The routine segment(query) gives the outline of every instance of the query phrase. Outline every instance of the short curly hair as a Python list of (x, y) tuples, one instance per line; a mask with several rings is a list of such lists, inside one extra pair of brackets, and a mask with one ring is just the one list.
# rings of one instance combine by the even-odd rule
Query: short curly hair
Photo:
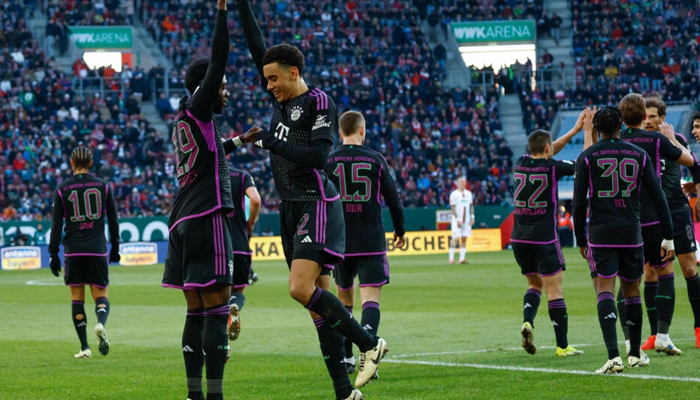
[(305, 66), (305, 59), (303, 54), (297, 47), (287, 44), (281, 44), (270, 47), (266, 52), (263, 58), (263, 65), (267, 65), (273, 63), (277, 63), (283, 66), (290, 67), (296, 67), (299, 71), (300, 75), (303, 71)]
[(623, 120), (622, 113), (616, 107), (607, 106), (597, 111), (593, 119), (593, 124), (594, 130), (606, 136), (613, 136), (620, 132)]
[(192, 95), (196, 89), (201, 83), (204, 79), (208, 68), (210, 63), (210, 58), (199, 58), (191, 61), (186, 70), (185, 75), (185, 87)]

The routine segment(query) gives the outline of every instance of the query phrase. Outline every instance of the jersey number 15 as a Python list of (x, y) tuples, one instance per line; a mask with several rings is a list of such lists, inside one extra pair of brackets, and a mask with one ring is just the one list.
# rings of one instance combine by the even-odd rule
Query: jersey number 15
[(348, 186), (349, 182), (347, 182), (345, 164), (339, 163), (333, 171), (333, 175), (337, 176), (339, 180), (339, 187), (342, 202), (365, 202), (370, 200), (371, 196), (371, 181), (369, 177), (361, 175), (359, 171), (366, 170), (371, 170), (372, 166), (368, 163), (356, 163), (350, 164), (352, 171), (351, 181), (355, 185), (361, 185), (360, 189), (349, 195)]

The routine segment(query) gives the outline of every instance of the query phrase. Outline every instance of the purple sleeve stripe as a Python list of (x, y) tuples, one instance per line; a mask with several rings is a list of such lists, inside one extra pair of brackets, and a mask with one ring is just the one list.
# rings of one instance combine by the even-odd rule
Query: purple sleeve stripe
[(317, 110), (324, 110), (328, 109), (328, 97), (326, 93), (321, 90), (317, 88), (315, 88), (310, 94), (311, 96), (316, 98), (317, 102)]
[(203, 122), (198, 119), (191, 114), (190, 110), (186, 110), (187, 115), (195, 121), (200, 129), (202, 133), (207, 144), (207, 149), (212, 152), (216, 150), (216, 145), (213, 120), (209, 122)]
[(657, 221), (645, 223), (640, 224), (641, 227), (643, 227), (655, 225), (660, 224), (660, 223), (657, 219)]
[(251, 251), (234, 251), (231, 253), (236, 254), (247, 255), (251, 255), (254, 253)]
[[(176, 285), (172, 284), (165, 283), (161, 283), (161, 285), (162, 287), (171, 288), (182, 290), (188, 290), (183, 286)], [(194, 290), (194, 288), (190, 289), (189, 290)]]
[(660, 141), (661, 140), (657, 139), (656, 144), (656, 174), (659, 179), (659, 183), (661, 186), (661, 162), (660, 145)]
[(87, 285), (96, 287), (101, 288), (103, 289), (107, 287), (106, 285), (98, 285), (93, 283), (83, 282), (81, 283), (66, 284), (68, 285), (66, 286), (74, 287), (78, 287)]
[(379, 255), (383, 255), (387, 254), (387, 251), (383, 251), (381, 252), (359, 253), (345, 253), (345, 258), (352, 257), (371, 256)]
[(313, 319), (314, 324), (316, 328), (318, 328), (322, 327), (325, 323), (325, 319), (321, 318), (317, 318), (319, 319)]
[(182, 218), (178, 220), (169, 228), (169, 232), (173, 232), (171, 231), (180, 223), (186, 220), (202, 217), (212, 213), (222, 208), (219, 204), (218, 206), (198, 214), (189, 215)]
[(377, 182), (377, 201), (381, 206), (381, 179), (383, 171), (383, 165), (381, 164), (379, 164), (379, 170)]
[(202, 283), (185, 283), (184, 286), (183, 290), (194, 289), (198, 288), (207, 287), (217, 283), (215, 279), (206, 283), (200, 284)]
[(64, 257), (86, 256), (103, 257), (109, 256), (108, 255), (109, 253), (100, 254), (94, 253), (72, 253), (70, 254), (64, 254)]
[(624, 300), (624, 304), (626, 305), (637, 304), (642, 304), (642, 300), (640, 296), (636, 296), (634, 297), (625, 298)]

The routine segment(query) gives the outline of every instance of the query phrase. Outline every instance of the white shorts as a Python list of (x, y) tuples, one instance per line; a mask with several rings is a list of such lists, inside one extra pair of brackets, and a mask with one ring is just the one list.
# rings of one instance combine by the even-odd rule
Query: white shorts
[(452, 221), (451, 225), (452, 229), (452, 238), (465, 237), (472, 237), (472, 230), (471, 221), (464, 222), (461, 228), (457, 226), (457, 221)]

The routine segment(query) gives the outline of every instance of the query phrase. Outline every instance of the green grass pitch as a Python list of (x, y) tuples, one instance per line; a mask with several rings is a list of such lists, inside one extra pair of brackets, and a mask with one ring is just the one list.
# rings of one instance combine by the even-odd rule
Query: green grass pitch
[[(362, 389), (367, 399), (552, 399), (698, 398), (700, 383), (700, 350), (694, 347), (692, 314), (687, 299), (686, 285), (678, 266), (676, 273), (676, 312), (671, 330), (675, 344), (685, 352), (679, 358), (652, 352), (650, 367), (625, 371), (621, 376), (595, 376), (592, 372), (607, 360), (596, 312), (596, 299), (586, 266), (576, 249), (565, 250), (568, 265), (564, 285), (569, 317), (569, 342), (585, 352), (584, 356), (558, 359), (554, 354), (554, 334), (548, 316), (544, 294), (535, 325), (536, 356), (527, 355), (520, 346), (521, 308), (526, 285), (510, 251), (468, 254), (470, 265), (447, 265), (447, 255), (391, 257), (391, 284), (383, 290), (380, 333), (388, 342), (390, 350), (380, 368), (380, 378)], [(109, 295), (112, 307), (107, 327), (112, 349), (107, 357), (99, 355), (92, 328), (96, 322), (91, 298), (86, 301), (89, 340), (93, 351), (93, 359), (75, 360), (73, 356), (80, 348), (72, 325), (69, 290), (47, 270), (0, 272), (0, 400), (105, 399), (186, 399), (186, 389), (180, 341), (185, 312), (184, 296), (177, 290), (160, 288), (162, 266), (112, 268)], [(334, 399), (331, 382), (326, 373), (313, 325), (307, 312), (287, 295), (288, 270), (282, 262), (257, 262), (254, 266), (261, 279), (247, 291), (247, 303), (242, 312), (242, 336), (232, 344), (232, 360), (227, 364), (224, 388), (226, 399)]]

